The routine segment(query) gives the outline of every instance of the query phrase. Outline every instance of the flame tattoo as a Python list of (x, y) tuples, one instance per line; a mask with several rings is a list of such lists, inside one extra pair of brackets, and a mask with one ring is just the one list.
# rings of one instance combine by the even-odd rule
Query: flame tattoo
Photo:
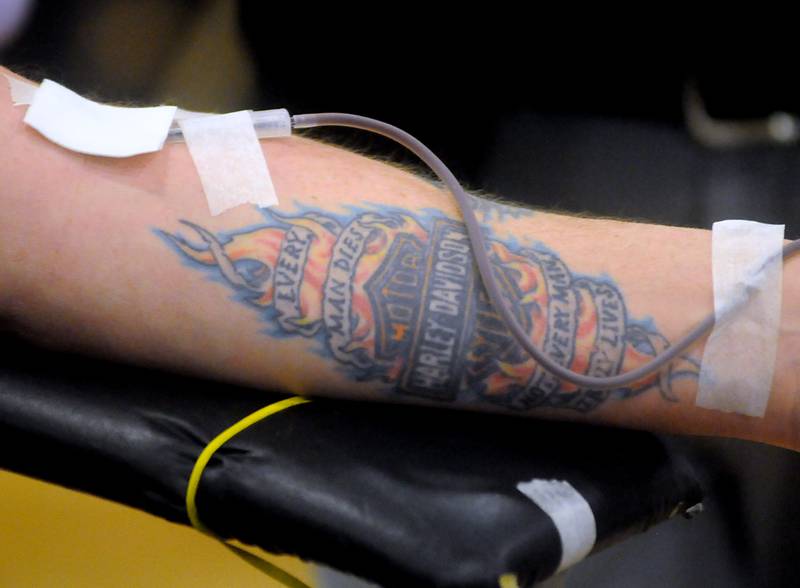
[[(244, 302), (262, 313), (274, 336), (299, 336), (319, 340), (319, 351), (357, 379), (384, 382), (389, 393), (411, 395), (448, 402), (487, 402), (516, 410), (550, 407), (587, 412), (596, 408), (612, 397), (627, 398), (655, 388), (666, 400), (675, 400), (671, 387), (676, 378), (698, 376), (698, 362), (685, 356), (665, 369), (625, 389), (606, 391), (580, 389), (547, 373), (519, 347), (491, 305), (473, 263), (470, 245), (463, 223), (432, 214), (416, 216), (377, 206), (375, 211), (358, 211), (345, 218), (312, 210), (290, 216), (265, 210), (265, 224), (228, 235), (216, 235), (191, 221), (183, 221), (187, 234), (159, 233), (189, 264), (209, 269), (236, 291)], [(573, 275), (557, 254), (544, 248), (524, 248), (491, 238), (488, 252), (503, 290), (532, 340), (558, 363), (578, 372), (602, 376), (614, 375), (645, 363), (670, 344), (654, 327), (628, 318), (622, 293), (611, 280)]]

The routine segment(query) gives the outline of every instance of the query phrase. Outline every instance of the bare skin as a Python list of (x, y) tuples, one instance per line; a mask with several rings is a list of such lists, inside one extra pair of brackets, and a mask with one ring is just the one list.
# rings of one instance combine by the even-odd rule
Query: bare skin
[[(406, 171), (331, 146), (296, 137), (262, 142), (281, 204), (270, 212), (246, 205), (212, 218), (185, 145), (168, 145), (159, 153), (120, 160), (82, 156), (53, 145), (21, 122), (25, 108), (11, 106), (6, 85), (0, 83), (0, 202), (0, 316), (17, 331), (41, 343), (253, 386), (296, 393), (439, 405), (558, 419), (584, 420), (640, 429), (744, 438), (799, 449), (797, 409), (800, 313), (792, 303), (800, 287), (800, 262), (793, 258), (784, 266), (783, 319), (773, 391), (764, 419), (699, 409), (694, 404), (703, 341), (663, 373), (611, 394), (581, 390), (551, 379), (511, 341), (483, 294), (451, 195)], [(493, 261), (532, 338), (571, 368), (604, 376), (625, 371), (643, 363), (713, 310), (709, 231), (570, 217), (476, 201), (476, 212), (488, 231)]]

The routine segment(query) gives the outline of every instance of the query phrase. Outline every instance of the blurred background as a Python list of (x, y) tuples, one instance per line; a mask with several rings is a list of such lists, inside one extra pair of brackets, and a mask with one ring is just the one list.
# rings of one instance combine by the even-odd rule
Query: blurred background
[[(660, 39), (613, 40), (610, 35), (580, 40), (549, 35), (546, 15), (485, 11), (462, 22), (435, 21), (418, 9), (398, 4), (364, 9), (357, 20), (334, 9), (228, 0), (93, 0), (50, 2), (0, 0), (0, 63), (38, 82), (45, 76), (98, 100), (145, 104), (169, 103), (193, 110), (225, 112), (246, 108), (286, 108), (292, 113), (340, 111), (372, 116), (406, 129), (431, 147), (469, 187), (545, 208), (708, 229), (715, 220), (738, 218), (786, 224), (786, 238), (797, 238), (800, 224), (799, 90), (788, 67), (725, 47), (710, 56), (692, 49), (681, 30), (670, 31), (670, 49), (662, 53)], [(707, 489), (706, 510), (698, 519), (670, 521), (592, 557), (566, 574), (565, 586), (735, 587), (795, 585), (800, 568), (800, 507), (795, 495), (800, 485), (800, 456), (787, 451), (738, 441), (678, 438), (670, 441), (694, 458)], [(124, 508), (4, 473), (0, 477), (0, 582), (12, 586), (157, 585), (265, 585), (265, 579), (198, 534)], [(323, 132), (343, 145), (399, 162), (415, 164), (411, 156), (381, 138), (349, 131)]]

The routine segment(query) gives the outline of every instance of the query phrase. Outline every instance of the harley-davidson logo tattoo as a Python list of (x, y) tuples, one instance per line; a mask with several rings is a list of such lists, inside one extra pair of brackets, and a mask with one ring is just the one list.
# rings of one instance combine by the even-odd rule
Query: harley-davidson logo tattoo
[[(216, 235), (192, 222), (184, 221), (200, 241), (195, 243), (177, 234), (161, 233), (186, 258), (222, 277), (251, 306), (261, 310), (273, 336), (299, 336), (318, 340), (320, 351), (358, 379), (381, 381), (394, 393), (452, 402), (484, 401), (520, 411), (544, 406), (588, 412), (606, 401), (612, 392), (579, 389), (560, 380), (542, 368), (519, 347), (489, 301), (473, 262), (469, 239), (462, 222), (435, 216), (417, 217), (378, 207), (378, 212), (366, 211), (343, 217), (314, 211), (288, 216), (265, 210), (265, 224), (239, 233)], [(608, 376), (641, 366), (669, 344), (656, 330), (628, 318), (622, 293), (610, 280), (574, 276), (556, 253), (542, 248), (525, 248), (491, 239), (489, 252), (497, 277), (519, 320), (536, 344), (560, 365), (585, 374)], [(615, 394), (623, 399), (656, 387), (665, 398), (673, 399), (670, 386), (675, 377), (696, 376), (698, 364), (686, 356), (667, 369)]]

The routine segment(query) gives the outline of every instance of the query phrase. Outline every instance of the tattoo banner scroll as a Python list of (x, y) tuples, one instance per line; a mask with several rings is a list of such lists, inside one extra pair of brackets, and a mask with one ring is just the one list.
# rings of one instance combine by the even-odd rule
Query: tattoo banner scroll
[(298, 333), (304, 336), (312, 336), (318, 331), (321, 325), (319, 320), (306, 325), (302, 320), (301, 295), (301, 289), (304, 271), (314, 234), (313, 230), (293, 225), (287, 232), (285, 237), (282, 241), (280, 251), (275, 270), (274, 287), (274, 302), (278, 317), (278, 324), (289, 333)]
[[(572, 276), (563, 262), (555, 256), (546, 252), (527, 251), (526, 255), (536, 260), (542, 269), (548, 294), (548, 308), (547, 319), (548, 325), (542, 351), (561, 366), (569, 366), (573, 359), (577, 326), (577, 297), (572, 287)], [(526, 387), (525, 393), (520, 400), (530, 402), (531, 397), (551, 398), (561, 385), (558, 378), (538, 365), (533, 377)]]
[(353, 286), (358, 265), (372, 232), (384, 225), (388, 226), (395, 223), (393, 219), (372, 213), (366, 213), (352, 221), (341, 231), (333, 248), (327, 277), (324, 284), (323, 319), (326, 329), (330, 350), (337, 359), (358, 368), (367, 369), (374, 364), (366, 349), (354, 340), (353, 333), (357, 326), (352, 310), (353, 296)]

